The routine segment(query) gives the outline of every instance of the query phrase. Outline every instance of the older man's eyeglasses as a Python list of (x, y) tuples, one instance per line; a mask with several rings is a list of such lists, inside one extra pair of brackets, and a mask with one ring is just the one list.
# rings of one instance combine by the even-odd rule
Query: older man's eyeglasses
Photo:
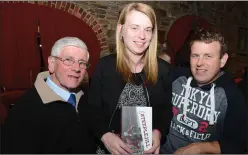
[[(76, 61), (74, 59), (70, 58), (63, 58), (55, 56), (52, 56), (55, 58), (63, 62), (64, 65), (68, 66), (72, 66)], [(88, 69), (90, 66), (90, 64), (85, 62), (82, 60), (78, 60), (79, 67), (82, 69)]]

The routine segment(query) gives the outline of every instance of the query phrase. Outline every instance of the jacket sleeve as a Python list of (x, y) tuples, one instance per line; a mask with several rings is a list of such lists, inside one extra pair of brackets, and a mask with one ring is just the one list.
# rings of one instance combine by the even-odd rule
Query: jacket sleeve
[(32, 115), (30, 115), (32, 109), (28, 109), (28, 108), (21, 105), (24, 104), (25, 106), (25, 103), (17, 102), (14, 106), (9, 112), (2, 127), (1, 140), (1, 153), (6, 154), (24, 154), (35, 153), (39, 153), (39, 133), (36, 132), (38, 131), (35, 127), (35, 126)]
[(104, 134), (108, 132), (111, 132), (111, 130), (108, 126), (108, 118), (106, 110), (105, 111), (106, 107), (105, 107), (102, 99), (103, 91), (102, 84), (103, 86), (102, 80), (103, 76), (102, 74), (101, 61), (100, 61), (97, 66), (91, 80), (89, 92), (89, 97), (88, 101), (91, 113), (91, 126), (93, 131), (95, 135), (98, 139), (101, 139)]
[(221, 153), (228, 154), (244, 153), (246, 141), (247, 127), (246, 121), (247, 123), (247, 109), (245, 103), (244, 97), (238, 89), (231, 89), (233, 90), (229, 90), (229, 96), (227, 96), (228, 105), (224, 122), (223, 128), (223, 132), (221, 135), (219, 142), (221, 150)]
[[(162, 137), (163, 140), (168, 133), (172, 117), (173, 117), (171, 100), (172, 98), (172, 83), (171, 78), (169, 75), (169, 71), (167, 74), (162, 77), (163, 89), (163, 95), (160, 97), (163, 97), (162, 102), (161, 102), (154, 107), (154, 120), (153, 118), (154, 123), (153, 127), (154, 129), (158, 129), (161, 133)], [(159, 102), (159, 99), (156, 100)]]

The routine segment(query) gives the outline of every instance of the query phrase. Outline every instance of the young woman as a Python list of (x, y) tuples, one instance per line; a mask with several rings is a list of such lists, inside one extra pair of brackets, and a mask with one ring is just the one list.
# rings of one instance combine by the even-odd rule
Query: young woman
[(100, 150), (96, 153), (107, 153), (106, 151), (113, 154), (123, 154), (132, 153), (129, 147), (119, 137), (121, 129), (121, 110), (122, 106), (149, 106), (153, 108), (153, 117), (152, 148), (144, 153), (159, 153), (161, 137), (167, 133), (172, 116), (171, 95), (171, 83), (168, 76), (169, 70), (169, 64), (157, 57), (157, 28), (156, 17), (153, 9), (148, 5), (141, 3), (130, 3), (123, 8), (118, 21), (116, 32), (116, 53), (102, 58), (97, 66), (91, 82), (89, 96), (89, 103), (92, 108), (92, 124), (93, 130), (97, 138), (102, 141), (105, 147), (105, 152), (100, 152)]

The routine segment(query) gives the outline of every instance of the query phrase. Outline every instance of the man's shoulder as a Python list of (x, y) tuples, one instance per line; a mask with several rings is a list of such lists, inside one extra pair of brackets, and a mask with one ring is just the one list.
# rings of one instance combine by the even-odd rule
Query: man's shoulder
[(222, 87), (225, 91), (230, 93), (231, 94), (229, 95), (238, 93), (242, 94), (241, 93), (239, 89), (238, 86), (235, 82), (234, 80), (229, 73), (225, 72), (224, 71), (222, 76), (221, 76), (214, 82), (217, 86), (218, 87)]
[(30, 100), (37, 99), (39, 95), (35, 87), (29, 89), (26, 91), (27, 92), (23, 94), (20, 98), (22, 100)]
[(174, 81), (180, 77), (184, 77), (189, 78), (187, 77), (191, 76), (190, 68), (178, 67), (171, 67), (170, 75), (172, 80), (173, 81)]
[(241, 91), (238, 87), (238, 86), (234, 81), (230, 74), (229, 73), (225, 73), (220, 77), (219, 78), (216, 83), (217, 85), (217, 87), (221, 87), (224, 91), (228, 101), (229, 106), (231, 107), (233, 107), (229, 105), (231, 104), (235, 106), (240, 105), (244, 106), (245, 102), (244, 96)]
[(41, 100), (38, 93), (37, 94), (37, 90), (34, 88), (30, 88), (32, 89), (29, 89), (19, 98), (17, 100), (14, 104), (14, 107), (23, 108), (31, 108), (31, 105), (37, 104), (37, 103), (41, 102)]
[(32, 88), (28, 90), (27, 89), (26, 93), (16, 100), (16, 101), (9, 111), (8, 115), (6, 119), (7, 120), (9, 120), (8, 117), (13, 119), (9, 119), (13, 121), (20, 121), (33, 122), (33, 120), (35, 120), (41, 111), (42, 107), (41, 109), (42, 102), (35, 88)]

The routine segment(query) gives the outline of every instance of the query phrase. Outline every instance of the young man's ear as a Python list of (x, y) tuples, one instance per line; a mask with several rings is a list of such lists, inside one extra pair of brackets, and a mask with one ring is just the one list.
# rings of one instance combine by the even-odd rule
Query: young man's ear
[(48, 69), (50, 73), (54, 73), (55, 67), (55, 58), (51, 56), (49, 56), (48, 59)]
[(220, 66), (222, 69), (225, 65), (228, 59), (228, 54), (226, 53), (222, 56), (221, 61), (221, 66)]

